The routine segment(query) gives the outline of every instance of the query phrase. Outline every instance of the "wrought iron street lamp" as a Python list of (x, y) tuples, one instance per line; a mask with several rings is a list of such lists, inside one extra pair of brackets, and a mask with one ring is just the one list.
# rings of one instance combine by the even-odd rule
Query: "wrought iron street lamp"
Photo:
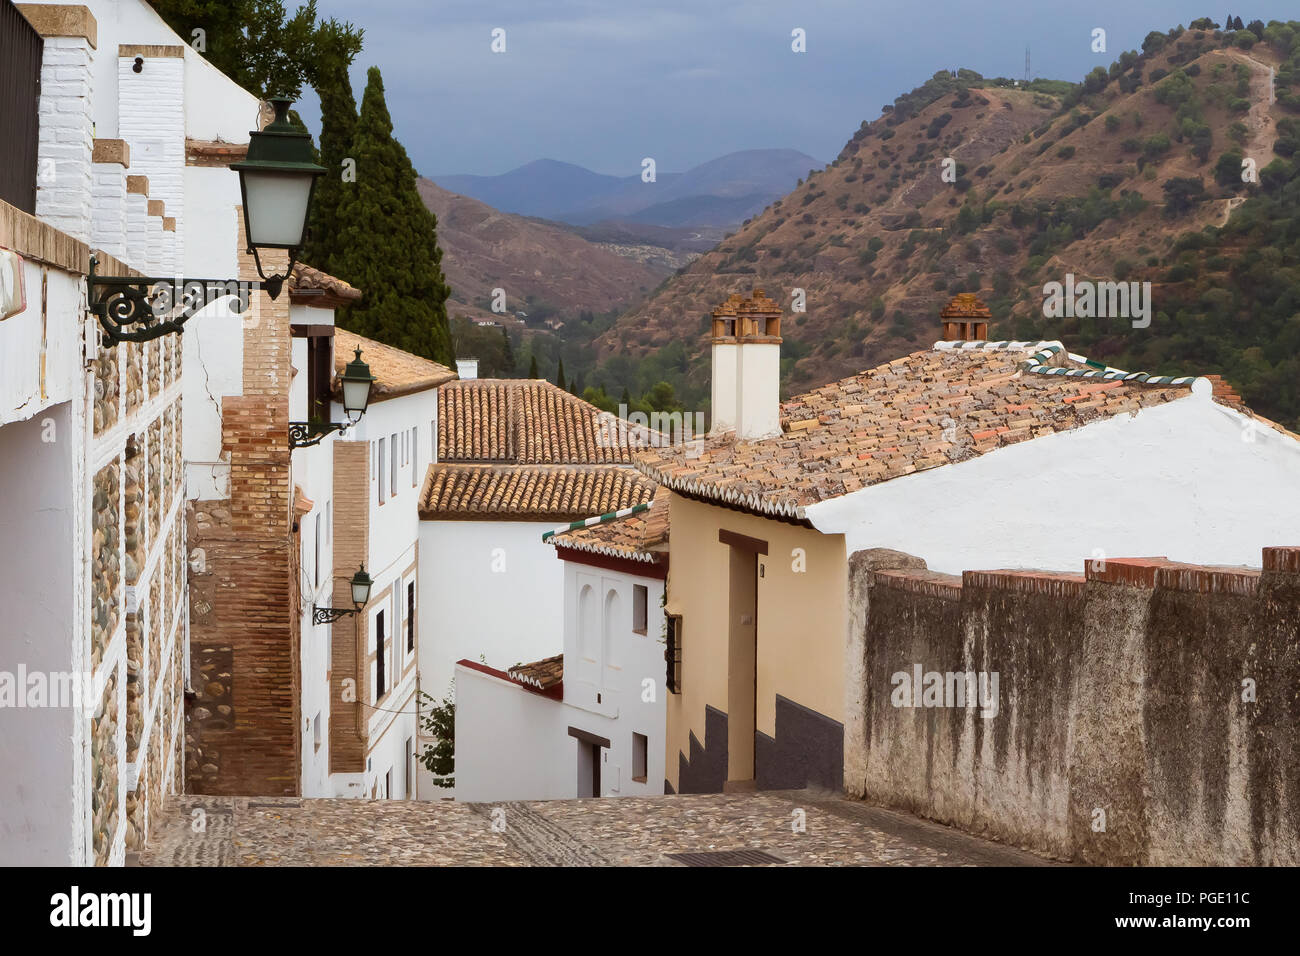
[[(248, 250), (253, 256), (266, 292), (275, 299), (291, 270), (305, 238), (308, 212), (316, 181), (327, 170), (315, 162), (309, 134), (293, 125), (287, 114), (293, 100), (282, 97), (270, 99), (275, 114), (273, 121), (263, 130), (250, 132), (250, 141), (245, 161), (230, 166), (239, 173)], [(288, 250), (289, 261), (284, 273), (268, 277), (261, 266), (259, 250)]]
[[(276, 118), (264, 130), (251, 131), (246, 160), (231, 167), (239, 174), (248, 251), (252, 253), (262, 282), (134, 276), (105, 276), (97, 274), (98, 259), (91, 257), (88, 281), (89, 308), (99, 319), (109, 345), (124, 341), (149, 341), (183, 329), (184, 324), (200, 310), (224, 296), (238, 296), (240, 313), (247, 310), (252, 291), (261, 287), (273, 299), (278, 296), (304, 242), (309, 207), (316, 180), (326, 170), (315, 163), (309, 134), (294, 127), (287, 117), (291, 99), (272, 98)], [(257, 250), (278, 249), (288, 251), (289, 261), (284, 274), (266, 276)]]
[(357, 346), (354, 360), (348, 363), (340, 379), (342, 387), (342, 402), (349, 421), (342, 423), (333, 423), (315, 419), (304, 422), (293, 422), (289, 423), (290, 448), (298, 448), (316, 445), (330, 432), (343, 430), (359, 421), (367, 409), (373, 383), (376, 379), (371, 373), (369, 367), (361, 358), (361, 349)]
[(350, 581), (351, 592), (354, 608), (334, 608), (330, 607), (320, 608), (313, 605), (313, 623), (317, 625), (331, 623), (345, 616), (356, 614), (369, 603), (373, 583), (366, 571), (363, 564)]

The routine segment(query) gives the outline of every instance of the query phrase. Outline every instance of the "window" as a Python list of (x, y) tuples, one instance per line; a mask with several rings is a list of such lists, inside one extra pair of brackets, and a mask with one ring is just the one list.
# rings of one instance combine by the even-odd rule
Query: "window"
[(411, 455), (410, 454), (412, 487), (418, 486), (419, 480), (418, 469), (419, 465), (418, 446), (418, 432), (416, 427), (412, 427), (410, 435)]
[(315, 540), (314, 573), (313, 579), (315, 588), (319, 588), (320, 584), (321, 554), (323, 542), (322, 537), (322, 513), (318, 512), (315, 517), (314, 526)]
[(413, 652), (415, 648), (415, 583), (412, 581), (407, 583), (407, 652)]
[(322, 742), (322, 734), (321, 715), (318, 711), (313, 720), (313, 730), (314, 750), (317, 751), (320, 749)]
[(390, 441), (391, 445), (391, 456), (392, 460), (389, 478), (390, 482), (390, 489), (392, 496), (396, 497), (398, 490), (398, 470), (400, 466), (400, 450), (398, 440), (398, 436), (395, 432), (391, 437)]
[(636, 782), (646, 782), (648, 775), (648, 736), (638, 733), (633, 733), (632, 748), (632, 779)]
[(621, 600), (619, 592), (611, 587), (607, 592), (605, 598), (602, 637), (602, 646), (603, 662), (605, 666), (618, 669), (621, 664), (621, 654), (620, 639), (624, 620), (621, 615)]
[(644, 635), (647, 631), (647, 616), (648, 590), (646, 586), (640, 585), (634, 585), (633, 592), (633, 619), (632, 630), (636, 633)]
[(411, 774), (414, 751), (414, 743), (413, 738), (407, 737), (405, 744), (405, 751), (403, 789), (403, 794), (405, 799), (410, 799), (412, 795)]
[(378, 475), (378, 499), (380, 504), (385, 503), (387, 496), (387, 485), (384, 472), (386, 465), (387, 458), (386, 453), (386, 439), (381, 437), (378, 441), (377, 469)]
[(309, 336), (307, 340), (307, 419), (315, 419), (328, 420), (330, 413), (330, 389), (333, 373), (333, 338), (329, 336)]
[(326, 541), (327, 545), (332, 543), (332, 500), (326, 502)]
[(667, 667), (666, 674), (666, 685), (669, 692), (680, 694), (681, 690), (681, 663), (682, 619), (680, 615), (669, 615), (666, 620), (666, 643), (665, 658)]
[(393, 799), (392, 778), (392, 770), (391, 766), (385, 774), (384, 797), (386, 799)]
[(385, 661), (386, 655), (385, 622), (384, 611), (380, 610), (376, 616), (376, 692), (375, 697), (376, 701), (382, 698), (387, 691)]

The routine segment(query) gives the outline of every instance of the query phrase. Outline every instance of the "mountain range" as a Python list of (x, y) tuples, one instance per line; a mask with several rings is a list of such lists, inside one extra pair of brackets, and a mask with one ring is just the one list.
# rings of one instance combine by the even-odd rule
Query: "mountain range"
[(503, 174), (492, 176), (447, 174), (430, 177), (439, 187), (480, 201), (502, 212), (557, 221), (576, 226), (613, 222), (686, 229), (707, 228), (721, 229), (735, 226), (793, 188), (800, 179), (825, 164), (799, 151), (787, 149), (756, 149), (731, 153), (679, 173), (657, 171), (653, 182), (644, 182), (640, 173), (627, 176), (608, 176), (573, 164), (550, 159), (537, 160)]
[[(709, 312), (729, 295), (758, 285), (785, 305), (782, 388), (789, 393), (855, 373), (930, 344), (940, 335), (939, 310), (957, 292), (977, 292), (993, 310), (993, 338), (1056, 339), (1117, 367), (1163, 374), (1222, 374), (1259, 413), (1300, 428), (1300, 161), (1300, 22), (1225, 33), (1204, 27), (1148, 34), (1142, 51), (1125, 52), (1110, 68), (1098, 67), (1081, 82), (989, 80), (972, 71), (941, 71), (856, 130), (834, 162), (762, 211), (620, 318), (597, 339), (592, 377), (644, 390), (648, 375), (665, 376), (692, 408), (706, 407), (709, 370)], [(1123, 317), (1048, 317), (1043, 288), (1068, 276), (1081, 280), (1151, 283), (1155, 314), (1145, 329)]]

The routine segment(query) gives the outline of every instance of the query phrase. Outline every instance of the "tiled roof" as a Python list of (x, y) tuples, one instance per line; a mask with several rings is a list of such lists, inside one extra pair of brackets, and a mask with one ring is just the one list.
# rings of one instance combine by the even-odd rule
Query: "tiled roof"
[(657, 488), (651, 503), (622, 516), (589, 520), (584, 527), (563, 531), (543, 538), (558, 547), (651, 563), (663, 563), (667, 557), (667, 545), (669, 538), (669, 492), (661, 486)]
[(440, 386), (456, 378), (456, 372), (435, 362), (363, 337), (339, 327), (335, 331), (334, 357), (336, 375), (342, 375), (347, 364), (354, 359), (357, 346), (362, 349), (362, 358), (376, 379), (372, 387), (371, 402), (380, 401)]
[(436, 462), (430, 465), (420, 497), (420, 517), (426, 520), (482, 519), (495, 520), (570, 520), (651, 501), (656, 485), (632, 468), (616, 466), (476, 464)]
[(633, 450), (649, 444), (641, 431), (619, 427), (618, 419), (546, 381), (475, 379), (446, 384), (439, 393), (438, 460), (448, 462), (507, 462), (525, 464), (632, 464)]
[(303, 263), (295, 263), (287, 283), (288, 292), (292, 295), (301, 295), (305, 293), (318, 293), (324, 299), (328, 298), (330, 302), (321, 304), (342, 304), (360, 299), (363, 292), (344, 281)]
[(674, 490), (774, 516), (803, 517), (803, 507), (904, 475), (972, 458), (998, 448), (1188, 396), (1192, 379), (1161, 379), (1159, 384), (1110, 377), (1128, 374), (1080, 363), (1057, 345), (1046, 343), (940, 343), (935, 346), (792, 398), (782, 405), (782, 436), (738, 444), (733, 431), (707, 438), (703, 448), (657, 447), (638, 454), (637, 466), (650, 477)]
[(563, 679), (563, 654), (530, 663), (518, 664), (508, 669), (509, 676), (516, 681), (529, 684), (537, 689), (545, 690), (560, 684)]

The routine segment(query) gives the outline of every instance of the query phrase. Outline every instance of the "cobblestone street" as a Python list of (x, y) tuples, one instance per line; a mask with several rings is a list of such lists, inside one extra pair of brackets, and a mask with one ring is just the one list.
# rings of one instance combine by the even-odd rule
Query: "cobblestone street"
[[(168, 806), (138, 863), (147, 866), (326, 866), (335, 865), (684, 866), (668, 854), (755, 849), (794, 865), (896, 865), (905, 866), (1050, 865), (1050, 861), (899, 813), (812, 791), (768, 792), (490, 804), (433, 803), (328, 799), (177, 797)], [(804, 832), (794, 830), (802, 810)]]

